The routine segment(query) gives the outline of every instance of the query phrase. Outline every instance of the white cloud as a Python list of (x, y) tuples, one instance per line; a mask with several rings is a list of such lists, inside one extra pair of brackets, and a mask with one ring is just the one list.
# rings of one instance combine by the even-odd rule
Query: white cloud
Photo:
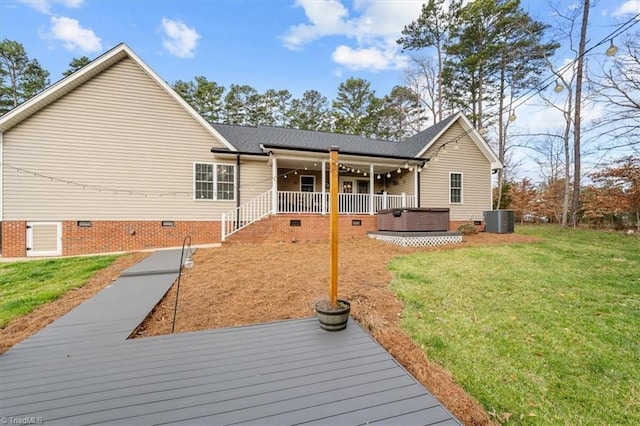
[(403, 68), (408, 60), (400, 52), (400, 48), (396, 43), (404, 26), (417, 19), (420, 14), (423, 0), (384, 1), (370, 0), (355, 0), (351, 11), (339, 0), (297, 0), (295, 6), (304, 9), (308, 22), (290, 27), (288, 32), (282, 37), (285, 47), (294, 50), (323, 37), (338, 36), (353, 40), (353, 44), (348, 46), (343, 39), (332, 54), (333, 61), (352, 70), (369, 69), (376, 71)]
[(334, 35), (355, 35), (355, 29), (352, 24), (348, 19), (348, 11), (339, 0), (326, 0), (322, 1), (306, 0), (296, 0), (296, 6), (303, 8), (310, 24), (300, 24), (291, 27), (288, 34), (283, 39), (286, 47), (293, 49), (297, 49), (302, 45), (313, 41), (322, 37)]
[(189, 28), (187, 25), (180, 21), (163, 18), (162, 20), (162, 24), (165, 36), (163, 40), (163, 46), (172, 54), (181, 58), (190, 58), (194, 56), (194, 51), (197, 45), (197, 41), (201, 37), (194, 28)]
[(612, 15), (617, 17), (625, 15), (634, 14), (640, 13), (640, 0), (627, 0), (621, 5), (613, 11)]
[(379, 71), (387, 69), (400, 69), (405, 67), (407, 63), (407, 58), (403, 56), (399, 56), (396, 51), (391, 49), (385, 50), (373, 47), (369, 48), (361, 48), (353, 49), (345, 45), (341, 45), (336, 48), (331, 57), (336, 63), (354, 71), (366, 69), (373, 71)]
[(20, 0), (20, 2), (42, 13), (49, 14), (54, 4), (60, 4), (66, 7), (71, 8), (77, 8), (81, 6), (84, 2), (84, 0)]
[(83, 53), (87, 53), (96, 52), (102, 50), (101, 39), (90, 29), (82, 27), (78, 20), (62, 16), (58, 17), (52, 15), (51, 20), (51, 29), (48, 36), (53, 39), (62, 41), (64, 48), (70, 51), (79, 51)]

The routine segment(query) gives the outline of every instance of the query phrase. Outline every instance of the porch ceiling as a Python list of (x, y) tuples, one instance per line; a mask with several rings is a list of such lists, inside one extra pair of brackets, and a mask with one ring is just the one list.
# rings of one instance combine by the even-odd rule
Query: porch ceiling
[[(351, 168), (359, 169), (363, 172), (369, 172), (370, 165), (374, 165), (374, 172), (385, 173), (399, 168), (404, 169), (405, 163), (415, 167), (418, 161), (414, 160), (386, 159), (382, 158), (378, 159), (345, 155), (339, 157), (339, 163)], [(312, 170), (321, 171), (323, 160), (327, 162), (326, 169), (329, 170), (328, 155), (324, 158), (320, 155), (310, 156), (296, 156), (276, 154), (278, 168), (302, 170)]]

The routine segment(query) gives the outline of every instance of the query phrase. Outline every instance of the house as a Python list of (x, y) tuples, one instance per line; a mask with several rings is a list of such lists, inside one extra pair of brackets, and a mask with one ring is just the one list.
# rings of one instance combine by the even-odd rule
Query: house
[(496, 156), (463, 114), (456, 114), (403, 142), (371, 140), (356, 136), (270, 127), (247, 127), (207, 123), (125, 44), (119, 45), (0, 118), (0, 208), (2, 257), (71, 255), (178, 246), (186, 234), (191, 236), (194, 244), (218, 243), (228, 239), (259, 238), (272, 241), (311, 240), (328, 239), (328, 148), (339, 146), (340, 176), (340, 231), (342, 236), (363, 236), (376, 229), (376, 212), (393, 207), (444, 207), (450, 209), (450, 230), (470, 221), (482, 226), (483, 211), (491, 208), (491, 173), (502, 167)]

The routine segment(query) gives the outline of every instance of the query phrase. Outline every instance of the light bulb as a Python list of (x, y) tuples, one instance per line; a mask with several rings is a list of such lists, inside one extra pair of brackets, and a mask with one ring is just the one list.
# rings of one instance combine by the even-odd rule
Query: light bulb
[(194, 264), (194, 262), (191, 256), (190, 256), (186, 258), (183, 263), (184, 268), (189, 269), (193, 268)]
[(611, 38), (611, 43), (609, 47), (606, 51), (606, 55), (610, 57), (615, 56), (618, 51), (618, 47), (613, 44), (613, 40)]
[(386, 176), (387, 178), (391, 178), (391, 175), (389, 171)]
[(559, 93), (563, 92), (564, 86), (558, 82), (557, 80), (556, 85), (554, 88), (554, 92)]

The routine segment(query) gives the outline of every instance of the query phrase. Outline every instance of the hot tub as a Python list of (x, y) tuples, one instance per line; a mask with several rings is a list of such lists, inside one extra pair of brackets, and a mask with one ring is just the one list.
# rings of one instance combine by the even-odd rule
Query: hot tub
[(382, 210), (378, 212), (378, 230), (386, 231), (410, 232), (449, 231), (449, 208), (396, 208), (394, 209)]

